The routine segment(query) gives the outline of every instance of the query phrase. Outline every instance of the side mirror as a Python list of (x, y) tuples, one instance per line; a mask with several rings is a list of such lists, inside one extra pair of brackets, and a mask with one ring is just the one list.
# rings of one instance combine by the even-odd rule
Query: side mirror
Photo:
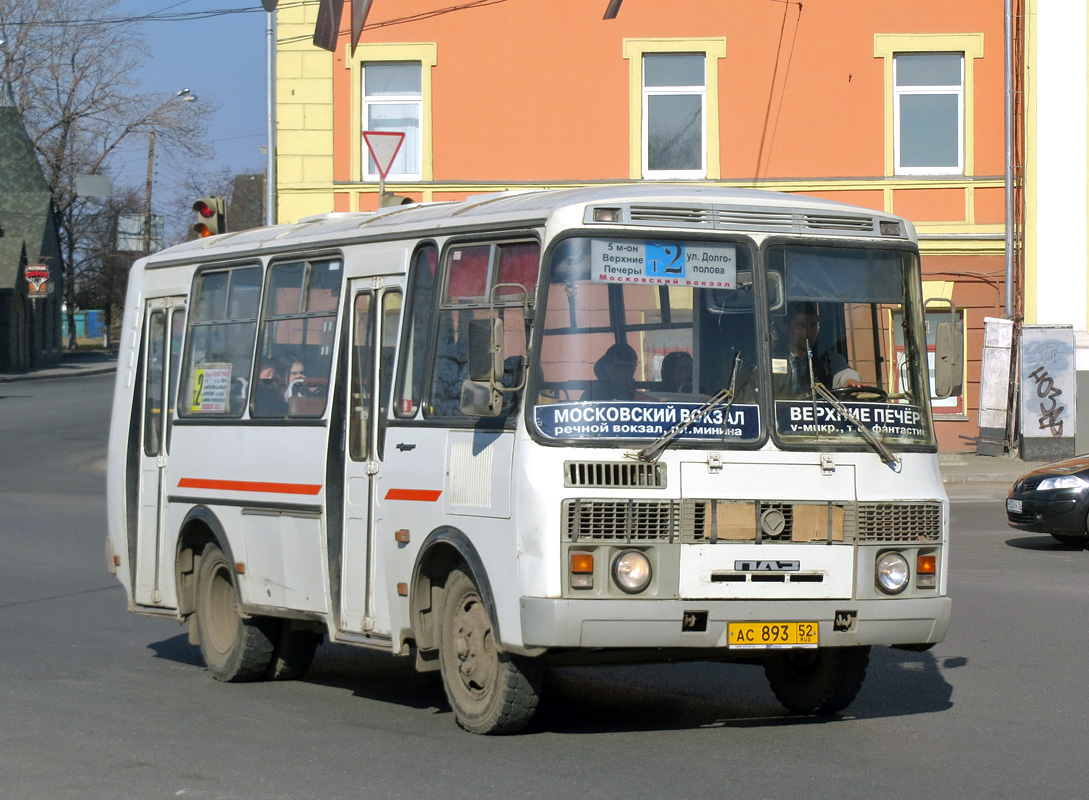
[(934, 395), (938, 398), (946, 398), (960, 395), (963, 390), (964, 357), (964, 339), (963, 322), (956, 318), (955, 309), (950, 301), (942, 299), (941, 302), (948, 302), (950, 307), (950, 319), (938, 323), (935, 340), (936, 347), (934, 365)]
[(462, 383), (460, 407), (462, 413), (471, 417), (495, 417), (500, 415), (502, 410), (502, 394), (487, 382), (467, 380)]
[(474, 417), (495, 417), (501, 414), (503, 401), (499, 383), (503, 373), (503, 356), (504, 324), (502, 318), (470, 320), (468, 331), (468, 368), (469, 378), (462, 383), (460, 407), (463, 414)]
[(501, 378), (503, 370), (503, 356), (504, 324), (502, 319), (474, 319), (469, 322), (468, 333), (468, 364), (469, 380), (496, 382)]

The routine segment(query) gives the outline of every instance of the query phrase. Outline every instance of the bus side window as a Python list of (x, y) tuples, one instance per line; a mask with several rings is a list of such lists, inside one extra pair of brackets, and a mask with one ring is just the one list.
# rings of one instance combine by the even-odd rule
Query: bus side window
[[(444, 294), (437, 313), (438, 328), (428, 416), (465, 418), (461, 411), (462, 384), (468, 377), (468, 333), (470, 320), (487, 320), (496, 315), (504, 320), (504, 373), (499, 383), (510, 388), (520, 384), (529, 333), (523, 308), (533, 303), (539, 265), (539, 243), (520, 241), (491, 244), (472, 244), (451, 249), (445, 259), (447, 276)], [(504, 393), (503, 414), (509, 416), (517, 411), (519, 393)]]
[(434, 311), (434, 290), (437, 261), (437, 246), (429, 243), (420, 247), (414, 255), (410, 280), (408, 316), (404, 329), (400, 351), (401, 355), (395, 393), (394, 414), (399, 418), (412, 418), (416, 415), (420, 406), (421, 394), (426, 372), (426, 350), (430, 326)]
[(355, 296), (353, 315), (352, 350), (352, 376), (350, 389), (349, 450), (352, 460), (361, 461), (368, 459), (369, 423), (369, 412), (373, 395), (374, 353), (374, 327), (371, 311), (373, 303), (372, 292), (362, 292)]
[(395, 350), (402, 307), (402, 296), (399, 290), (386, 291), (382, 298), (381, 340), (379, 354), (379, 401), (377, 407), (379, 429), (376, 452), (379, 458), (383, 457), (386, 427), (389, 416), (388, 412), (392, 386)]
[(246, 404), (253, 359), (253, 350), (261, 290), (261, 268), (256, 265), (218, 270), (209, 270), (197, 274), (182, 378), (180, 383), (182, 395), (178, 410), (180, 416), (197, 417), (240, 417)]
[(258, 351), (261, 359), (251, 416), (270, 418), (288, 417), (292, 418), (321, 417), (326, 409), (342, 274), (339, 261), (330, 259), (275, 262), (269, 269)]

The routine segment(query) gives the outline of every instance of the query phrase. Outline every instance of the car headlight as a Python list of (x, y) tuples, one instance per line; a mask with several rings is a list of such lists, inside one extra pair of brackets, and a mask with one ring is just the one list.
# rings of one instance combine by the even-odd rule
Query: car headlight
[(625, 592), (633, 594), (641, 592), (646, 589), (651, 580), (651, 563), (645, 554), (639, 551), (630, 550), (622, 553), (614, 560), (612, 570), (614, 581)]
[(898, 552), (892, 551), (882, 554), (877, 560), (875, 572), (877, 585), (879, 589), (887, 594), (893, 595), (901, 593), (907, 586), (910, 578), (910, 570), (907, 560)]
[(1080, 490), (1089, 487), (1089, 482), (1080, 477), (1071, 475), (1072, 476), (1056, 476), (1047, 478), (1038, 485), (1037, 491), (1042, 491), (1062, 489), (1071, 489)]

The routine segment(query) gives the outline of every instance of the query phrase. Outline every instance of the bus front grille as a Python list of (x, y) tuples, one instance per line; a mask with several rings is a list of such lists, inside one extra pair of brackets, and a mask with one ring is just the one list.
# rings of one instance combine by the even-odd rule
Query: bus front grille
[(564, 464), (565, 487), (644, 488), (666, 488), (666, 465), (656, 464), (637, 462), (624, 463), (618, 462), (591, 462), (569, 461)]
[(618, 541), (672, 541), (680, 531), (680, 503), (674, 502), (623, 500), (619, 501), (603, 500), (568, 500), (563, 502), (567, 536), (571, 540)]
[(941, 504), (935, 502), (920, 502), (916, 503), (858, 503), (858, 541), (865, 543), (935, 542), (942, 540)]
[[(857, 542), (861, 544), (939, 542), (942, 534), (941, 506), (937, 503), (846, 503), (829, 506), (810, 503), (694, 500), (664, 501), (574, 499), (563, 501), (565, 533), (569, 541), (714, 543), (775, 542), (813, 542), (828, 538), (835, 542)], [(829, 537), (823, 531), (825, 518), (833, 531)]]

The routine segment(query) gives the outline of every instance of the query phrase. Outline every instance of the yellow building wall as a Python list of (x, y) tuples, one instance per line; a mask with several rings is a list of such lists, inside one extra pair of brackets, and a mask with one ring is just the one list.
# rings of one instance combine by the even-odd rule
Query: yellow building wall
[(313, 3), (304, 5), (284, 4), (277, 13), (276, 115), (277, 221), (293, 222), (303, 217), (334, 210), (334, 177), (333, 138), (334, 123), (333, 82), (333, 60), (331, 54), (314, 46), (312, 39), (319, 4)]

